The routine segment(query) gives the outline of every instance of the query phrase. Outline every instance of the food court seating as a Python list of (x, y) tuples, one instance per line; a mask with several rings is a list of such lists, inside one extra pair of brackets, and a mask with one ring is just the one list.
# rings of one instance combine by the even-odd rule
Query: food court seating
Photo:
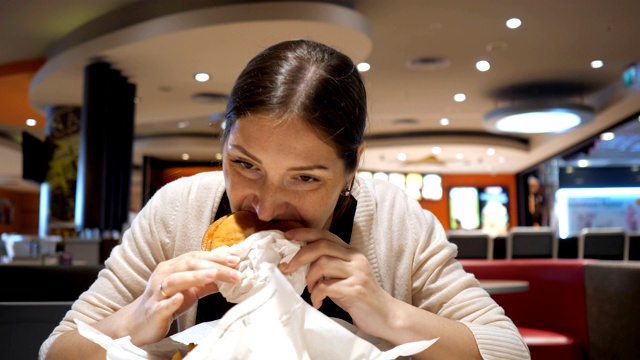
[(583, 360), (588, 352), (589, 341), (587, 327), (584, 275), (583, 265), (593, 260), (561, 259), (529, 259), (511, 260), (499, 259), (490, 261), (482, 260), (459, 260), (466, 271), (472, 273), (479, 279), (525, 280), (529, 282), (529, 289), (523, 292), (509, 293), (498, 293), (490, 295), (503, 307), (507, 316), (511, 318), (520, 331), (529, 347), (533, 360)]
[(457, 259), (484, 259), (491, 260), (493, 257), (493, 238), (481, 231), (477, 230), (449, 230), (447, 233), (447, 237), (449, 241), (457, 245), (458, 249)]
[(629, 256), (629, 237), (623, 228), (585, 228), (581, 230), (578, 240), (578, 259), (586, 259), (619, 260), (628, 260)]
[(558, 258), (558, 239), (555, 230), (550, 227), (537, 227), (522, 226), (511, 228), (507, 234), (506, 253), (506, 259), (535, 258)]

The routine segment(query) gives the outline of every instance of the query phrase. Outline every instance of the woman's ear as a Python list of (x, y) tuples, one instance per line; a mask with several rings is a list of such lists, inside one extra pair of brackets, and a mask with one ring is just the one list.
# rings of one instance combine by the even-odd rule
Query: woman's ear
[(363, 142), (359, 145), (358, 150), (358, 160), (357, 162), (359, 168), (362, 164), (364, 154), (365, 146), (365, 142)]

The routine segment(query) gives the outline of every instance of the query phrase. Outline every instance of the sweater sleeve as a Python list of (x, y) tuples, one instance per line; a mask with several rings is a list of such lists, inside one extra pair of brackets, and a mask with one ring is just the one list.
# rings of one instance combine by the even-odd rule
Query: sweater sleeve
[(199, 249), (201, 238), (209, 223), (213, 203), (217, 204), (224, 188), (222, 177), (214, 173), (204, 173), (190, 177), (178, 179), (166, 185), (157, 191), (135, 218), (130, 228), (123, 235), (121, 243), (113, 249), (109, 257), (105, 262), (105, 266), (89, 289), (81, 294), (59, 324), (40, 347), (39, 359), (44, 358), (54, 340), (63, 333), (77, 328), (74, 318), (89, 324), (102, 320), (139, 297), (145, 290), (149, 277), (159, 263), (179, 255), (185, 252)]
[(418, 202), (408, 197), (399, 188), (379, 183), (373, 186), (372, 195), (375, 199), (373, 227), (377, 230), (372, 233), (372, 237), (382, 239), (374, 241), (377, 247), (374, 263), (380, 273), (382, 284), (393, 296), (422, 309), (465, 324), (474, 335), (480, 352), (484, 359), (529, 359), (530, 355), (527, 347), (513, 322), (506, 316), (503, 310), (480, 285), (474, 275), (465, 271), (460, 263), (455, 259), (457, 252), (456, 246), (448, 241), (443, 227), (432, 213), (421, 208)]

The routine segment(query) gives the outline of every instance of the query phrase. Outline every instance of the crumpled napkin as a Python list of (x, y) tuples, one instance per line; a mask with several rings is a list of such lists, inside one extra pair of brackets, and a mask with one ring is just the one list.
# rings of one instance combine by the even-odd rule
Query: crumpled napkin
[[(240, 282), (233, 284), (221, 281), (217, 283), (220, 292), (229, 302), (239, 303), (260, 291), (266, 284), (271, 276), (271, 265), (290, 261), (303, 244), (299, 242), (287, 240), (281, 230), (267, 230), (252, 234), (243, 241), (230, 247), (224, 246), (220, 249), (227, 248), (230, 254), (238, 256), (241, 260), (235, 268), (245, 276)], [(299, 296), (307, 285), (305, 279), (308, 269), (308, 264), (289, 274), (285, 275)]]
[(276, 267), (279, 262), (288, 262), (300, 248), (300, 244), (286, 240), (281, 232), (276, 230), (256, 233), (241, 243), (229, 248), (229, 252), (242, 258), (238, 268), (245, 276), (242, 282), (233, 285), (221, 282), (218, 287), (228, 301), (238, 302), (220, 320), (199, 324), (154, 344), (137, 347), (126, 337), (114, 340), (75, 318), (80, 334), (107, 349), (107, 360), (169, 360), (178, 349), (184, 354), (188, 344), (192, 342), (198, 345), (186, 356), (184, 360), (198, 360), (307, 359), (370, 359), (381, 360), (413, 355), (430, 347), (437, 339), (412, 342), (393, 347), (383, 340), (370, 336), (350, 324), (328, 317), (304, 301), (300, 296), (305, 286), (305, 278), (308, 268), (300, 269), (287, 277)]
[(76, 320), (80, 334), (97, 343), (107, 350), (107, 360), (119, 360), (170, 359), (177, 349), (184, 350), (190, 341), (198, 345), (183, 359), (188, 360), (215, 360), (316, 359), (386, 360), (415, 354), (425, 350), (439, 339), (419, 341), (403, 344), (384, 351), (374, 345), (374, 338), (359, 331), (351, 330), (306, 303), (295, 291), (283, 274), (277, 269), (275, 264), (270, 265), (271, 280), (257, 293), (233, 307), (221, 319), (208, 323), (199, 324), (154, 344), (139, 348), (131, 344), (129, 337), (113, 340), (92, 327)]

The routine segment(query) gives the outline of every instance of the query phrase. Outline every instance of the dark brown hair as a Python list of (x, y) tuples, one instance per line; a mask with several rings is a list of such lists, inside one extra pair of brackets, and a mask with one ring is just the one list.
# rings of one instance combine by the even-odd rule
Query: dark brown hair
[(234, 124), (239, 118), (251, 115), (262, 115), (277, 119), (297, 118), (307, 122), (336, 152), (343, 161), (347, 172), (355, 171), (358, 164), (358, 148), (362, 141), (367, 119), (366, 91), (358, 70), (350, 58), (344, 54), (328, 46), (310, 40), (293, 40), (276, 44), (262, 51), (249, 62), (236, 81), (228, 100), (225, 117), (225, 127), (221, 140), (224, 145)]
[[(348, 56), (326, 45), (308, 40), (295, 40), (278, 43), (264, 50), (252, 59), (238, 77), (229, 97), (225, 115), (225, 126), (220, 143), (225, 144), (236, 121), (240, 118), (252, 115), (261, 115), (276, 119), (300, 119), (307, 122), (310, 127), (335, 150), (337, 156), (343, 160), (347, 172), (354, 172), (358, 165), (358, 149), (362, 142), (367, 120), (367, 107), (365, 87), (356, 66)], [(340, 196), (334, 212), (334, 219), (340, 216), (346, 208), (350, 200), (350, 196)]]

